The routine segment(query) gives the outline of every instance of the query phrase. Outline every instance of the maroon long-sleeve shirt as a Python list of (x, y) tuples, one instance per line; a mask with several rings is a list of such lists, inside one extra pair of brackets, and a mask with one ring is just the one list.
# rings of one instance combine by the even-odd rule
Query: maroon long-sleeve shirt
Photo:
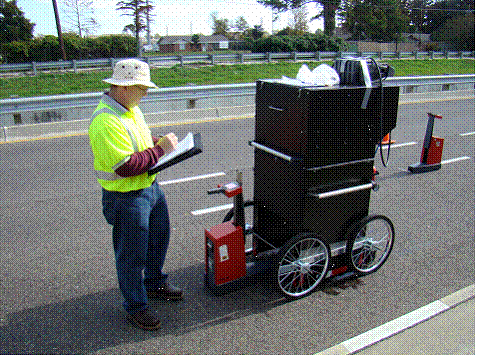
[(164, 155), (164, 150), (160, 147), (155, 145), (159, 139), (153, 136), (152, 139), (155, 146), (147, 149), (143, 151), (133, 153), (128, 161), (114, 171), (121, 177), (127, 177), (139, 175), (144, 173), (155, 164), (156, 164), (160, 157)]

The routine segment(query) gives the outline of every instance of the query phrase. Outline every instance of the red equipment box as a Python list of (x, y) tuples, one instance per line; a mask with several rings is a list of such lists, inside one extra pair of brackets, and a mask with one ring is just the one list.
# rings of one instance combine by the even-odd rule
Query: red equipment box
[(205, 229), (205, 235), (206, 255), (205, 259), (206, 269), (206, 277), (209, 282), (217, 286), (236, 280), (242, 277), (246, 276), (246, 263), (245, 256), (244, 235), (241, 227), (233, 225), (231, 221), (214, 226), (209, 230)]
[[(443, 150), (444, 140), (443, 138), (433, 137), (432, 135), (428, 151), (426, 160), (426, 164), (436, 164), (441, 163), (442, 154)], [(421, 160), (422, 164), (424, 162), (425, 148), (422, 148)]]

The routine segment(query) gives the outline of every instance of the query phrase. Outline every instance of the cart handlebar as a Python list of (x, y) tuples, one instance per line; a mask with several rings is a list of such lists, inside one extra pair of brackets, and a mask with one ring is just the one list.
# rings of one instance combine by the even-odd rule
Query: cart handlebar
[(224, 186), (221, 186), (221, 187), (213, 189), (208, 190), (207, 192), (209, 195), (214, 194), (225, 193), (226, 189)]

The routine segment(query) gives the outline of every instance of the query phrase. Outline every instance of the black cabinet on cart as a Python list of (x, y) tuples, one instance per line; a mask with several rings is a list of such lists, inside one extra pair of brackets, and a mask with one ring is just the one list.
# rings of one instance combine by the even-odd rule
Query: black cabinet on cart
[[(254, 232), (273, 245), (279, 247), (288, 239), (301, 232), (315, 232), (328, 244), (344, 239), (345, 231), (353, 224), (368, 215), (370, 190), (359, 190), (331, 196), (325, 194), (338, 190), (369, 185), (373, 175), (373, 160), (377, 143), (396, 126), (399, 87), (315, 87), (287, 85), (278, 81), (258, 81), (256, 93), (256, 125), (254, 142), (283, 154), (279, 156), (255, 148), (254, 181)], [(258, 252), (271, 248), (261, 240), (256, 240), (255, 244)]]

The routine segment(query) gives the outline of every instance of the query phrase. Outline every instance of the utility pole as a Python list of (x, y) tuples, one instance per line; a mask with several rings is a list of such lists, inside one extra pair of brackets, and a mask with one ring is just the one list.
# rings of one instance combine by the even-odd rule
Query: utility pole
[(147, 45), (151, 45), (150, 25), (150, 13), (149, 4), (149, 0), (146, 1), (147, 9), (146, 15), (147, 25)]
[(57, 29), (59, 42), (60, 44), (60, 48), (63, 60), (66, 61), (66, 55), (63, 41), (61, 28), (56, 0), (52, 0), (54, 11), (56, 22)]

